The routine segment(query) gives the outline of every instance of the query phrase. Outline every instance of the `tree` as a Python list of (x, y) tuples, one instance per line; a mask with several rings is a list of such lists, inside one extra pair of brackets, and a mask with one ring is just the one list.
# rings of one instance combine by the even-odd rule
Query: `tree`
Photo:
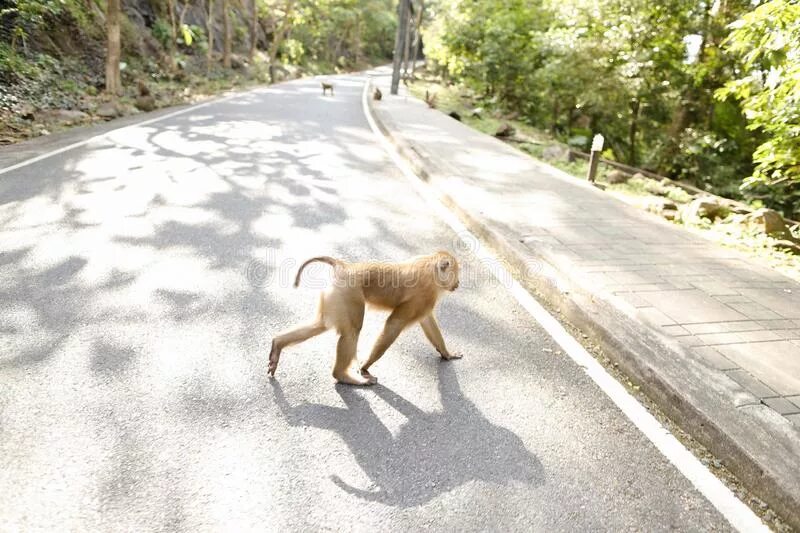
[(273, 20), (274, 27), (271, 45), (268, 50), (270, 83), (275, 83), (276, 64), (279, 50), (292, 24), (294, 4), (294, 0), (286, 0), (282, 10), (282, 17), (278, 23), (274, 18), (279, 10), (273, 9)]
[(258, 25), (258, 13), (257, 0), (250, 0), (251, 23), (250, 30), (250, 44), (248, 56), (251, 63), (254, 59), (256, 50), (258, 37), (257, 33)]
[(207, 47), (206, 64), (207, 72), (210, 72), (212, 66), (213, 60), (214, 36), (214, 0), (207, 0), (207, 15), (206, 19), (207, 37)]
[(740, 59), (740, 75), (728, 83), (715, 94), (723, 100), (731, 96), (741, 102), (750, 129), (763, 132), (767, 139), (752, 154), (757, 167), (752, 176), (745, 182), (745, 186), (760, 184), (782, 187), (787, 198), (784, 203), (788, 209), (800, 207), (800, 103), (800, 49), (796, 46), (800, 39), (800, 4), (789, 0), (771, 0), (744, 15), (731, 26), (733, 30), (726, 41), (727, 50)]
[(222, 0), (223, 22), (223, 64), (224, 68), (231, 68), (231, 63), (232, 34), (228, 0)]
[(106, 17), (107, 35), (106, 81), (106, 91), (109, 95), (116, 96), (121, 94), (122, 88), (120, 70), (121, 49), (120, 34), (120, 0), (108, 0)]

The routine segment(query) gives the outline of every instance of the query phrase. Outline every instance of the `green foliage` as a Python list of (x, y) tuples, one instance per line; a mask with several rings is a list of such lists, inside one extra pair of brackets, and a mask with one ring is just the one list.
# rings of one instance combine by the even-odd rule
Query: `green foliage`
[(344, 68), (355, 65), (363, 60), (380, 61), (390, 59), (393, 47), (396, 27), (393, 0), (302, 0), (297, 3), (292, 15), (291, 37), (282, 44), (281, 57), (288, 59), (297, 58), (330, 64), (337, 64)]
[(495, 105), (520, 115), (520, 119), (556, 135), (564, 142), (602, 132), (615, 160), (688, 181), (734, 198), (754, 198), (756, 188), (739, 189), (744, 179), (753, 174), (744, 184), (769, 184), (769, 194), (757, 193), (764, 202), (789, 214), (800, 207), (794, 195), (779, 191), (776, 184), (797, 186), (800, 175), (800, 3), (793, 0), (770, 0), (754, 9), (750, 0), (651, 2), (647, 0), (433, 0), (427, 3), (434, 17), (425, 30), (426, 54), (434, 70), (473, 89), (487, 106)]
[(153, 35), (163, 48), (168, 49), (173, 45), (172, 40), (172, 30), (169, 22), (162, 18), (157, 18), (151, 29)]
[(10, 44), (0, 43), (0, 81), (10, 82), (23, 77), (32, 77), (35, 71), (24, 57), (16, 53), (12, 48)]
[(63, 9), (65, 4), (64, 0), (17, 0), (12, 3), (12, 7), (0, 9), (0, 21), (7, 19), (12, 20), (11, 39), (10, 39), (12, 50), (15, 48), (18, 41), (22, 41), (24, 43), (30, 31), (43, 24), (47, 17), (53, 17), (59, 14)]
[(766, 140), (755, 149), (753, 158), (757, 165), (752, 176), (745, 183), (745, 187), (757, 184), (778, 185), (787, 190), (781, 191), (787, 201), (795, 205), (800, 196), (800, 48), (800, 4), (787, 0), (771, 0), (759, 6), (731, 25), (732, 31), (726, 42), (728, 51), (738, 58), (741, 75), (730, 81), (716, 93), (720, 99), (732, 97), (740, 101), (750, 129), (762, 132)]
[(291, 64), (299, 64), (303, 59), (305, 52), (302, 42), (296, 39), (287, 39), (283, 44), (283, 48), (286, 58)]
[(196, 40), (200, 45), (204, 50), (207, 45), (206, 33), (203, 28), (195, 25), (182, 24), (179, 29), (179, 38), (186, 47), (191, 47)]
[(168, 21), (160, 17), (153, 23), (153, 27), (150, 30), (155, 38), (163, 48), (168, 50), (175, 43), (172, 43), (172, 27)]

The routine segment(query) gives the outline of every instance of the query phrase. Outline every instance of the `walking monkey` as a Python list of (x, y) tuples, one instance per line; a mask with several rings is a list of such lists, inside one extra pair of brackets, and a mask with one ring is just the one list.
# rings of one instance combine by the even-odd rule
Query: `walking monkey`
[(330, 90), (332, 96), (334, 96), (334, 87), (332, 83), (326, 82), (321, 82), (321, 84), (323, 92), (323, 96), (325, 96), (327, 91)]
[[(337, 382), (354, 385), (372, 385), (378, 380), (368, 370), (385, 352), (405, 328), (418, 322), (427, 338), (443, 359), (448, 360), (462, 357), (448, 352), (433, 313), (438, 298), (445, 292), (453, 292), (459, 286), (459, 266), (454, 256), (447, 252), (440, 251), (430, 255), (416, 257), (400, 263), (349, 263), (327, 256), (313, 257), (299, 267), (294, 286), (298, 286), (303, 269), (312, 262), (324, 262), (334, 267), (334, 280), (331, 286), (321, 293), (315, 319), (310, 323), (280, 334), (273, 339), (269, 360), (268, 374), (274, 376), (283, 349), (334, 328), (339, 335), (333, 375)], [(392, 311), (366, 362), (357, 370), (356, 348), (359, 334), (362, 327), (366, 304)]]

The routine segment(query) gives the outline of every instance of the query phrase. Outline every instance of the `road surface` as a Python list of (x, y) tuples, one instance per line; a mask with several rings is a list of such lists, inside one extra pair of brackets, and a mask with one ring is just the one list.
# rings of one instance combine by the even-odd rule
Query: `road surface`
[[(284, 352), (274, 381), (265, 374), (271, 335), (311, 316), (325, 269), (313, 270), (299, 289), (290, 287), (298, 263), (313, 255), (395, 260), (440, 249), (461, 251), (458, 237), (436, 218), (391, 162), (369, 128), (361, 107), (362, 76), (343, 76), (335, 79), (336, 95), (323, 97), (317, 80), (300, 80), (242, 94), (151, 123), (116, 131), (81, 146), (0, 175), (0, 521), (4, 530), (196, 531), (209, 530), (524, 530), (553, 531), (622, 530), (728, 530), (730, 525), (613, 405), (479, 262), (462, 252), (462, 287), (442, 301), (437, 314), (448, 346), (465, 358), (442, 363), (417, 326), (405, 332), (373, 369), (381, 384), (372, 388), (335, 387), (330, 374), (336, 337), (330, 332)], [(377, 335), (385, 315), (369, 312), (358, 348), (362, 358)]]

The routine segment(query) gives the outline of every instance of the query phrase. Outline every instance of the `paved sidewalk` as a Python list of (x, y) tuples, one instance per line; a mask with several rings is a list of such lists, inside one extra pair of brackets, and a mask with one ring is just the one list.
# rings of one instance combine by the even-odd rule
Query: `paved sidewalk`
[(795, 526), (800, 529), (800, 340), (800, 284), (752, 261), (737, 251), (721, 247), (652, 215), (635, 209), (584, 182), (537, 161), (494, 138), (477, 132), (411, 97), (389, 97), (388, 77), (375, 75), (372, 82), (383, 90), (384, 99), (369, 102), (379, 125), (421, 175), (438, 190), (443, 201), (460, 214), (469, 227), (496, 247), (512, 265), (544, 264), (541, 274), (525, 277), (526, 284), (604, 346), (608, 352), (678, 422), (715, 453), (732, 470)]

